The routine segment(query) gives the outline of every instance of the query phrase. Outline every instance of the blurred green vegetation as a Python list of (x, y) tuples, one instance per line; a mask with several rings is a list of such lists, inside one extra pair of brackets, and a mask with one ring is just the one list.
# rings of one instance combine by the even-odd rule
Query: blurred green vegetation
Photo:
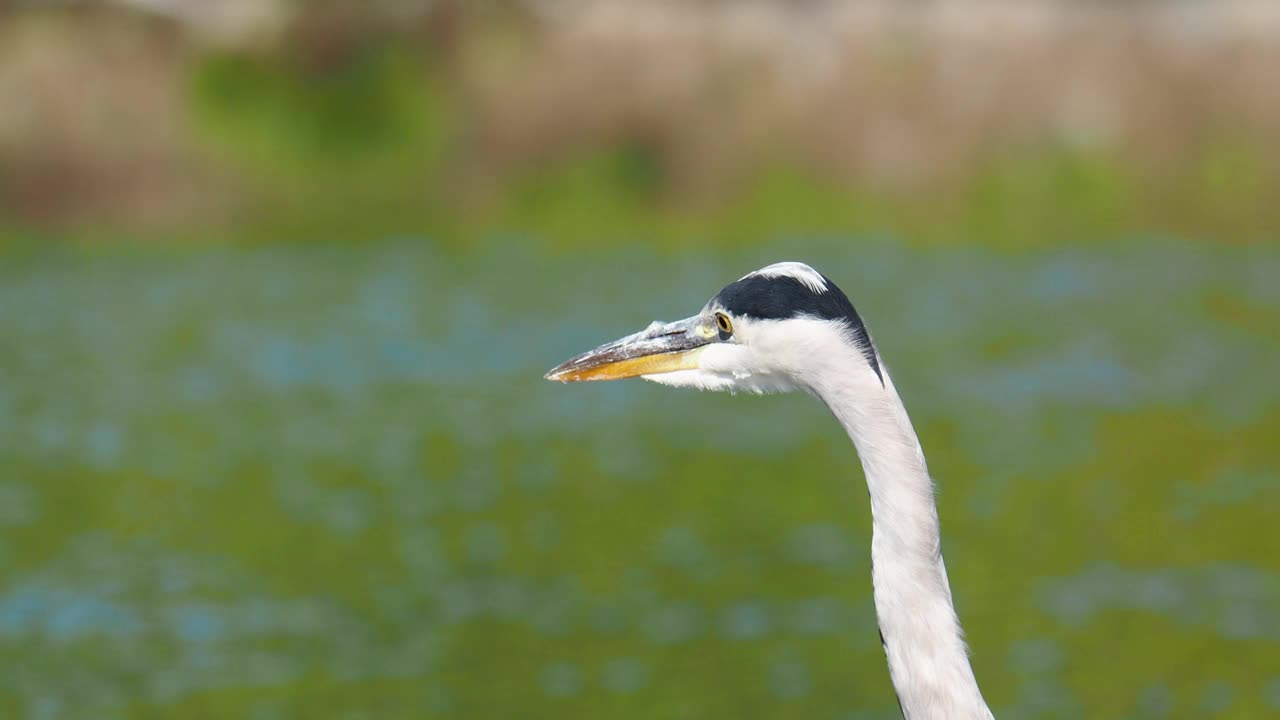
[(686, 202), (675, 195), (668, 158), (661, 147), (643, 138), (586, 142), (512, 168), (490, 188), (478, 190), (467, 185), (466, 116), (445, 86), (407, 52), (375, 44), (318, 73), (271, 59), (224, 55), (203, 60), (194, 74), (192, 100), (203, 136), (235, 173), (252, 183), (246, 223), (217, 229), (236, 237), (352, 239), (423, 233), (450, 246), (470, 246), (514, 233), (559, 247), (647, 241), (662, 246), (756, 244), (785, 235), (892, 234), (911, 242), (950, 245), (972, 242), (1009, 249), (1029, 249), (1064, 244), (1107, 242), (1128, 236), (1168, 232), (1240, 243), (1263, 240), (1280, 219), (1272, 198), (1278, 187), (1263, 165), (1268, 139), (1224, 130), (1190, 149), (1173, 170), (1156, 173), (1130, 165), (1110, 151), (1043, 141), (1001, 148), (944, 181), (910, 189), (841, 180), (820, 169), (773, 151), (754, 163), (719, 198)]
[[(512, 9), (467, 10), (448, 2), (411, 23), (325, 5), (295, 17), (272, 40), (201, 45), (169, 26), (50, 12), (11, 17), (9, 63), (18, 81), (45, 59), (35, 45), (84, 40), (88, 48), (63, 60), (70, 76), (96, 52), (120, 54), (139, 66), (176, 69), (158, 78), (126, 67), (96, 99), (50, 85), (35, 97), (0, 150), (7, 177), (0, 177), (5, 236), (252, 242), (299, 240), (361, 241), (395, 235), (423, 235), (458, 251), (518, 236), (553, 248), (640, 242), (670, 248), (756, 244), (785, 235), (893, 235), (913, 244), (958, 245), (971, 242), (1010, 249), (1104, 242), (1135, 235), (1170, 234), (1216, 242), (1266, 242), (1277, 225), (1280, 164), (1269, 151), (1277, 132), (1260, 89), (1247, 108), (1235, 111), (1211, 78), (1193, 83), (1175, 70), (1178, 47), (1152, 49), (1142, 71), (1181, 108), (1213, 90), (1221, 105), (1178, 115), (1134, 106), (1131, 126), (1112, 139), (1085, 141), (1053, 129), (1053, 86), (1030, 86), (978, 132), (918, 113), (948, 113), (946, 94), (930, 83), (928, 50), (909, 45), (875, 56), (870, 87), (848, 94), (864, 125), (901, 123), (910, 150), (895, 150), (859, 124), (830, 139), (863, 147), (857, 154), (838, 154), (807, 135), (824, 129), (806, 114), (752, 131), (753, 118), (777, 115), (767, 73), (688, 67), (736, 113), (700, 111), (701, 96), (669, 102), (628, 96), (628, 83), (649, 83), (636, 67), (619, 77), (585, 70), (581, 92), (560, 88), (557, 52), (572, 59), (583, 51)], [(97, 136), (76, 126), (107, 110), (129, 115), (121, 134)], [(894, 153), (907, 153), (895, 164), (920, 166), (908, 179), (887, 179), (876, 163), (894, 165)], [(40, 114), (69, 111), (85, 117), (65, 128)], [(153, 148), (121, 155), (102, 148), (115, 142)], [(1262, 67), (1241, 47), (1245, 70)], [(942, 125), (934, 134), (917, 126), (926, 120)]]
[(233, 174), (245, 182), (246, 215), (243, 227), (231, 226), (233, 230), (286, 238), (323, 232), (328, 239), (377, 237), (429, 222), (444, 206), (431, 200), (436, 173), (443, 162), (451, 127), (447, 101), (423, 67), (406, 51), (393, 45), (368, 43), (326, 67), (309, 67), (297, 58), (219, 53), (198, 62), (189, 81), (192, 110), (201, 136)]

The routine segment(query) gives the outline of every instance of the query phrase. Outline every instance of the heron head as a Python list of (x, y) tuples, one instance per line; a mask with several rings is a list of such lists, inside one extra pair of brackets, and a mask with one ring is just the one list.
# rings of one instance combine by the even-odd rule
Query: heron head
[(838, 362), (844, 368), (850, 352), (862, 358), (868, 378), (881, 379), (880, 362), (862, 321), (844, 293), (823, 275), (804, 263), (781, 262), (755, 271), (722, 289), (696, 315), (674, 323), (654, 322), (643, 330), (574, 357), (550, 371), (545, 378), (563, 382), (610, 380), (637, 377), (671, 386), (762, 393), (812, 389), (815, 377)]

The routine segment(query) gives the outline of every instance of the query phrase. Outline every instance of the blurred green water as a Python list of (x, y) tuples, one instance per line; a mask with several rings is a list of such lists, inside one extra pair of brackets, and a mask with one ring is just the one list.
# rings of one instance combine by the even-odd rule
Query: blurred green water
[(0, 715), (29, 718), (893, 717), (896, 712), (870, 602), (866, 495), (852, 447), (818, 404), (805, 397), (752, 398), (686, 393), (637, 383), (562, 387), (540, 381), (544, 369), (594, 343), (696, 310), (720, 286), (773, 259), (807, 259), (838, 281), (862, 310), (908, 404), (937, 479), (949, 571), (985, 694), (1001, 718), (1258, 718), (1280, 713), (1280, 543), (1273, 527), (1278, 491), (1280, 251), (1151, 240), (1007, 256), (983, 250), (909, 250), (887, 240), (795, 238), (768, 246), (665, 256), (630, 248), (573, 256), (520, 248), (458, 256), (416, 239), (349, 246), (9, 252), (0, 287), (0, 649)]

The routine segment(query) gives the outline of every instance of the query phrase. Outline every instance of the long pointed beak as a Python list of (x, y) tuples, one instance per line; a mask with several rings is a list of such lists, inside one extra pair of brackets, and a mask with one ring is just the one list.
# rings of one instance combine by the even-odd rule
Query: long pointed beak
[(698, 368), (698, 357), (704, 348), (717, 337), (716, 331), (698, 315), (681, 321), (672, 323), (655, 322), (643, 331), (601, 346), (572, 358), (549, 371), (544, 377), (549, 380), (564, 382), (615, 380)]

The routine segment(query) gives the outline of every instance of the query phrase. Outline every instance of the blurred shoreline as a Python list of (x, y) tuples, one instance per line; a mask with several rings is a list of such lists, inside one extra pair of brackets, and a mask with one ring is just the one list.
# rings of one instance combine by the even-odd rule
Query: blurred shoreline
[(1280, 194), (1280, 8), (1268, 2), (1080, 4), (1049, 2), (834, 3), (548, 2), (474, 4), (431, 2), (369, 5), (134, 0), (49, 6), (24, 2), (0, 11), (0, 237), (94, 235), (156, 239), (360, 238), (403, 233), (426, 234), (463, 245), (479, 237), (517, 230), (574, 244), (602, 236), (658, 238), (681, 243), (761, 240), (779, 232), (886, 232), (926, 241), (980, 235), (1011, 247), (1087, 236), (1168, 233), (1233, 242), (1269, 241), (1280, 215), (1272, 199)]

